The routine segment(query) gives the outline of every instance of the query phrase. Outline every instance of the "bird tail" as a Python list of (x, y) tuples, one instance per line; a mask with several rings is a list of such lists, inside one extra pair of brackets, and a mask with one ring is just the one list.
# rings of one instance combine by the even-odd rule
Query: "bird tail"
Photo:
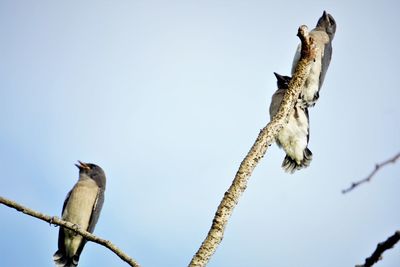
[(303, 152), (303, 160), (299, 163), (297, 163), (295, 159), (292, 158), (288, 155), (286, 155), (284, 159), (282, 164), (282, 168), (287, 172), (289, 173), (293, 173), (297, 170), (308, 167), (310, 165), (312, 158), (312, 153), (307, 147)]
[(53, 258), (53, 259), (57, 267), (75, 267), (78, 265), (79, 257), (75, 256), (71, 258), (68, 258), (65, 254), (65, 253), (59, 250), (58, 250), (54, 253)]

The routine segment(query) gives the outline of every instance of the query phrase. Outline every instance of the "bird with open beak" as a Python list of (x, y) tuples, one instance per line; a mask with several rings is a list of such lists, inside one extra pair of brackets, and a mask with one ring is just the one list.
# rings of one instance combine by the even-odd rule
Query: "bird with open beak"
[[(79, 164), (75, 164), (79, 170), (79, 179), (67, 196), (64, 202), (62, 210), (62, 219), (77, 225), (82, 229), (92, 233), (98, 220), (104, 201), (104, 195), (106, 184), (106, 177), (102, 168), (94, 164), (78, 161)], [(52, 257), (57, 267), (73, 267), (78, 265), (80, 255), (85, 245), (86, 241), (83, 237), (68, 229), (60, 227), (58, 241), (58, 249)]]

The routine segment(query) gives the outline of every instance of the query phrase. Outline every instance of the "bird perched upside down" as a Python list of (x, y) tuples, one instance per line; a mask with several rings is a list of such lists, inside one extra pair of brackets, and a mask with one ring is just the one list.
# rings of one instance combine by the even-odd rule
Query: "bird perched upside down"
[[(80, 228), (92, 233), (98, 220), (104, 201), (104, 193), (106, 185), (106, 179), (105, 174), (101, 167), (90, 163), (84, 163), (79, 161), (76, 165), (79, 169), (79, 179), (65, 199), (62, 211), (62, 219), (80, 226)], [(58, 249), (52, 257), (57, 267), (73, 267), (78, 265), (80, 255), (85, 245), (86, 241), (83, 237), (68, 229), (60, 227), (59, 232), (58, 245)]]
[[(300, 94), (301, 101), (299, 103), (304, 107), (310, 107), (314, 106), (319, 97), (319, 92), (321, 88), (332, 57), (332, 41), (335, 35), (336, 29), (336, 23), (333, 17), (325, 11), (319, 19), (315, 28), (309, 33), (317, 47), (317, 55), (314, 62), (312, 64), (310, 72), (307, 78), (303, 89)], [(293, 75), (300, 58), (301, 44), (300, 44), (297, 49), (292, 66), (292, 75)]]
[[(296, 103), (296, 105), (288, 116), (288, 123), (280, 131), (277, 136), (276, 141), (278, 146), (284, 149), (286, 155), (282, 164), (282, 168), (287, 172), (293, 173), (295, 171), (309, 166), (312, 159), (312, 152), (308, 149), (309, 133), (309, 118), (308, 109), (301, 106)], [(278, 90), (273, 94), (269, 110), (271, 120), (278, 111), (289, 84), (291, 77), (281, 75), (274, 73), (277, 79)]]

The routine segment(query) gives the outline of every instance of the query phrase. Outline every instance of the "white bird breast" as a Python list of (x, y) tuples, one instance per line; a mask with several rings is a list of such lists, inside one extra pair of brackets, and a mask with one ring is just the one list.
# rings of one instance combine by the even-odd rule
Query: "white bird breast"
[[(304, 155), (304, 149), (306, 149), (308, 141), (308, 120), (304, 110), (299, 107), (295, 107), (290, 115), (288, 120), (288, 124), (280, 131), (278, 135), (278, 139), (286, 153), (292, 158), (299, 164), (300, 164), (303, 159)], [(298, 116), (296, 119), (295, 115), (296, 110)]]

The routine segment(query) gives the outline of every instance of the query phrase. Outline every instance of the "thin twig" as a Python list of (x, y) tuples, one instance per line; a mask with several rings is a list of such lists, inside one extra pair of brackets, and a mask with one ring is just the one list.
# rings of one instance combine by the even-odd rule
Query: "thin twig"
[(57, 217), (53, 216), (49, 216), (26, 207), (19, 204), (13, 201), (0, 196), (0, 203), (17, 210), (28, 215), (39, 219), (47, 222), (51, 224), (55, 224), (73, 231), (82, 236), (89, 241), (97, 243), (109, 249), (131, 266), (140, 267), (140, 266), (134, 259), (130, 257), (121, 250), (111, 242), (107, 240), (98, 237), (82, 229), (77, 225), (67, 221), (62, 220)]
[(381, 163), (375, 165), (375, 167), (373, 171), (365, 178), (356, 182), (353, 182), (349, 188), (342, 190), (343, 195), (344, 194), (347, 193), (351, 191), (355, 188), (364, 183), (369, 182), (370, 182), (373, 177), (381, 168), (390, 163), (395, 163), (400, 157), (400, 152), (393, 157)]
[(400, 231), (397, 231), (385, 241), (378, 244), (376, 249), (371, 256), (365, 259), (365, 263), (361, 265), (356, 265), (356, 267), (370, 267), (374, 265), (377, 262), (382, 259), (382, 254), (387, 250), (391, 249), (400, 239)]
[(247, 187), (247, 183), (255, 167), (265, 154), (269, 145), (273, 143), (277, 134), (287, 121), (288, 114), (292, 110), (300, 92), (309, 73), (311, 64), (315, 57), (316, 48), (311, 37), (309, 37), (307, 27), (303, 25), (298, 29), (298, 35), (302, 43), (302, 49), (301, 58), (298, 64), (295, 72), (287, 90), (278, 112), (273, 118), (271, 122), (261, 130), (254, 144), (242, 162), (229, 189), (225, 193), (223, 199), (218, 207), (210, 229), (205, 239), (196, 253), (193, 257), (189, 265), (191, 267), (206, 266), (211, 257), (215, 252), (218, 246), (222, 241), (226, 225), (232, 213), (234, 208), (237, 204), (241, 195)]

